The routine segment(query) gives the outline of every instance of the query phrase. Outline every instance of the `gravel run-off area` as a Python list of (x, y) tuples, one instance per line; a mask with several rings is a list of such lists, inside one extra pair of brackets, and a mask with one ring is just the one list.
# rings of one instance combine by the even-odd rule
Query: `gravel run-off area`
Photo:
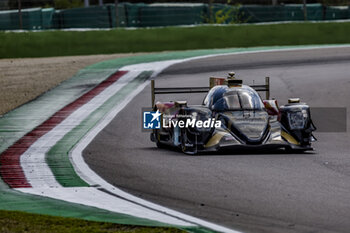
[(89, 65), (105, 60), (137, 55), (140, 54), (113, 54), (109, 55), (72, 56), (64, 57), (36, 58), (12, 59), (0, 59), (0, 116), (34, 99), (58, 85), (65, 80), (70, 78), (81, 69)]

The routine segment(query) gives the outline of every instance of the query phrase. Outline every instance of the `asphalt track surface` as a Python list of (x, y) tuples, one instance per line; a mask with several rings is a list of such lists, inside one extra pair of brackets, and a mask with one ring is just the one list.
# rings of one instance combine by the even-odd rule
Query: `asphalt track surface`
[[(350, 147), (349, 126), (344, 133), (315, 133), (318, 140), (314, 145), (315, 151), (302, 154), (289, 154), (281, 152), (255, 152), (238, 151), (230, 153), (208, 154), (197, 156), (185, 155), (175, 150), (158, 149), (149, 139), (149, 133), (141, 132), (141, 108), (150, 106), (150, 86), (137, 95), (93, 141), (84, 152), (84, 157), (89, 166), (110, 183), (140, 197), (206, 220), (246, 232), (350, 232)], [(207, 86), (209, 76), (225, 76), (230, 71), (234, 70), (239, 78), (243, 79), (246, 84), (263, 83), (265, 75), (271, 77), (271, 96), (279, 100), (280, 105), (286, 103), (289, 97), (299, 97), (313, 107), (345, 107), (350, 110), (350, 48), (330, 48), (287, 52), (275, 52), (222, 56), (197, 60), (172, 66), (167, 69), (156, 78), (156, 87), (183, 86)], [(200, 104), (205, 95), (191, 94), (193, 95), (161, 96), (157, 100), (182, 100), (187, 99), (190, 104)]]

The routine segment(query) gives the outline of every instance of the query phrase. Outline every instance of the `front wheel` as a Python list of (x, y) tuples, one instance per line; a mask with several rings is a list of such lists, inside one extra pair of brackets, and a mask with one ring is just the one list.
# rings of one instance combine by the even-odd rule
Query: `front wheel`
[(197, 154), (197, 145), (195, 144), (189, 143), (187, 136), (187, 131), (186, 129), (182, 129), (181, 132), (181, 148), (182, 152), (189, 155), (193, 155)]

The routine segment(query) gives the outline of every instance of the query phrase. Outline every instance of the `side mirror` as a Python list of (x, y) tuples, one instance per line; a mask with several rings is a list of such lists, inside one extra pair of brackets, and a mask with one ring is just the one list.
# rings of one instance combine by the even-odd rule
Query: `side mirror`
[(279, 116), (280, 114), (279, 108), (278, 105), (277, 100), (263, 100), (264, 105), (267, 112), (270, 116)]

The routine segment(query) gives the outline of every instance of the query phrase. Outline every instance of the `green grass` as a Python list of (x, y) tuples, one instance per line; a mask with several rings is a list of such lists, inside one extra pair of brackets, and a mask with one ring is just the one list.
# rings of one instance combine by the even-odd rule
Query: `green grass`
[(54, 217), (50, 216), (13, 211), (4, 211), (0, 210), (0, 232), (23, 233), (21, 232), (34, 233), (53, 233), (57, 232), (61, 233), (72, 232), (79, 233), (77, 232), (104, 233), (116, 232), (149, 233), (161, 233), (165, 232), (170, 233), (175, 233), (186, 232), (181, 230), (173, 228), (150, 227), (146, 227), (123, 225), (116, 224), (81, 220), (72, 218)]
[(0, 32), (0, 58), (38, 57), (101, 54), (120, 53), (166, 51), (175, 50), (185, 50), (219, 48), (247, 47), (264, 46), (293, 45), (324, 44), (335, 44), (350, 43), (350, 23), (346, 22), (344, 23), (297, 23), (265, 25), (212, 26), (184, 27), (174, 27), (130, 30), (122, 29), (107, 31), (89, 31), (83, 32), (61, 31), (28, 32), (20, 33), (10, 33)]

